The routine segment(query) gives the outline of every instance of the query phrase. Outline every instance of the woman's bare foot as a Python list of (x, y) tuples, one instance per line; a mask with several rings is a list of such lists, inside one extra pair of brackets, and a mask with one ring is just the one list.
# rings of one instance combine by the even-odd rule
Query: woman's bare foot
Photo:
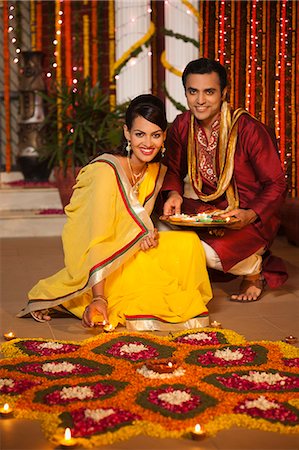
[(49, 310), (47, 309), (43, 310), (40, 310), (32, 312), (31, 311), (31, 315), (36, 321), (41, 322), (46, 322), (51, 320), (51, 316), (49, 314)]

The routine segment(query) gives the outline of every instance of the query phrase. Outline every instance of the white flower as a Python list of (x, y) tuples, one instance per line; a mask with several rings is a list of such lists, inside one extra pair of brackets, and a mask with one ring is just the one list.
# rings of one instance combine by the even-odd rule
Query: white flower
[(91, 389), (87, 386), (77, 386), (73, 387), (64, 387), (61, 392), (61, 398), (64, 399), (78, 398), (78, 399), (82, 400), (93, 397), (93, 393)]
[(186, 336), (186, 339), (191, 340), (195, 340), (199, 341), (206, 340), (212, 340), (212, 337), (208, 335), (208, 334), (204, 332), (199, 332), (201, 333), (188, 334), (190, 335)]
[(126, 354), (138, 353), (142, 351), (147, 350), (147, 348), (145, 345), (141, 344), (138, 344), (130, 343), (124, 345), (120, 348), (120, 352), (121, 354), (128, 353)]
[(245, 403), (245, 407), (249, 409), (252, 408), (257, 408), (263, 411), (269, 410), (270, 409), (279, 408), (279, 404), (278, 406), (275, 402), (267, 400), (264, 396), (259, 396), (257, 399), (253, 400), (247, 400)]
[(37, 346), (41, 349), (48, 349), (57, 350), (62, 348), (63, 346), (63, 344), (55, 342), (45, 342), (40, 344)]
[(2, 389), (4, 387), (13, 387), (14, 385), (14, 380), (10, 379), (0, 379), (0, 389)]
[(249, 375), (244, 375), (240, 378), (251, 382), (258, 383), (266, 383), (270, 385), (274, 385), (279, 382), (282, 384), (284, 384), (287, 377), (281, 376), (277, 373), (273, 374), (272, 373), (260, 372), (251, 371), (250, 373), (249, 371)]
[(88, 409), (85, 410), (84, 414), (87, 419), (89, 418), (97, 422), (98, 422), (106, 417), (110, 416), (110, 415), (114, 414), (114, 410), (112, 409), (100, 409), (102, 408), (94, 410)]
[(185, 391), (177, 390), (172, 391), (174, 392), (163, 393), (159, 395), (158, 396), (159, 399), (173, 405), (180, 405), (185, 402), (191, 399), (191, 395), (189, 394)]
[(60, 372), (72, 372), (76, 367), (75, 365), (65, 361), (64, 362), (58, 363), (52, 362), (54, 363), (46, 363), (42, 365), (42, 370), (45, 372), (59, 373)]
[(154, 371), (147, 368), (144, 364), (141, 368), (137, 369), (137, 372), (144, 376), (144, 377), (154, 379), (163, 379), (167, 378), (183, 376), (185, 374), (185, 370), (183, 368), (179, 368), (175, 370), (171, 373), (159, 373)]
[(239, 360), (243, 358), (243, 354), (238, 350), (235, 350), (235, 351), (228, 348), (224, 349), (218, 349), (214, 354), (215, 357), (222, 359), (226, 361), (230, 361)]

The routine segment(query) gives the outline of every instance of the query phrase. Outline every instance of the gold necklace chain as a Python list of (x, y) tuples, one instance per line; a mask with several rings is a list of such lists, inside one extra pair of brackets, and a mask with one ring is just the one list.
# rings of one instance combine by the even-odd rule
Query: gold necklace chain
[(127, 161), (131, 177), (132, 181), (134, 187), (135, 186), (145, 173), (147, 169), (147, 162), (141, 171), (137, 174), (134, 173), (131, 164), (130, 159), (127, 155)]

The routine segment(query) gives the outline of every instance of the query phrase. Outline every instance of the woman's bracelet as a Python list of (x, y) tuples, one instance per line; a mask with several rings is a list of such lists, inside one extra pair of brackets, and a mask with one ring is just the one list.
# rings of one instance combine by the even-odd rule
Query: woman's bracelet
[(93, 297), (92, 302), (97, 301), (99, 299), (104, 300), (102, 301), (106, 302), (107, 305), (108, 303), (108, 302), (105, 296), (103, 295), (99, 295), (95, 297)]

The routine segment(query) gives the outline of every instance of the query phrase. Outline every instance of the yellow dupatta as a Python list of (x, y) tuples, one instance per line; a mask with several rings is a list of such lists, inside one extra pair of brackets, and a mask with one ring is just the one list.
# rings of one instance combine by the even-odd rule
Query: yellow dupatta
[(231, 118), (230, 110), (226, 101), (224, 101), (221, 108), (219, 148), (218, 152), (220, 172), (215, 192), (209, 195), (202, 193), (202, 180), (197, 162), (198, 158), (197, 141), (195, 151), (194, 150), (194, 116), (192, 113), (191, 117), (188, 135), (188, 147), (187, 151), (188, 159), (188, 175), (194, 189), (200, 200), (207, 202), (212, 201), (220, 197), (225, 193), (227, 198), (228, 206), (225, 211), (228, 211), (239, 207), (239, 197), (235, 181), (233, 177), (234, 165), (234, 155), (236, 148), (238, 133), (238, 121), (242, 114), (250, 114), (245, 110), (241, 108), (237, 109)]

